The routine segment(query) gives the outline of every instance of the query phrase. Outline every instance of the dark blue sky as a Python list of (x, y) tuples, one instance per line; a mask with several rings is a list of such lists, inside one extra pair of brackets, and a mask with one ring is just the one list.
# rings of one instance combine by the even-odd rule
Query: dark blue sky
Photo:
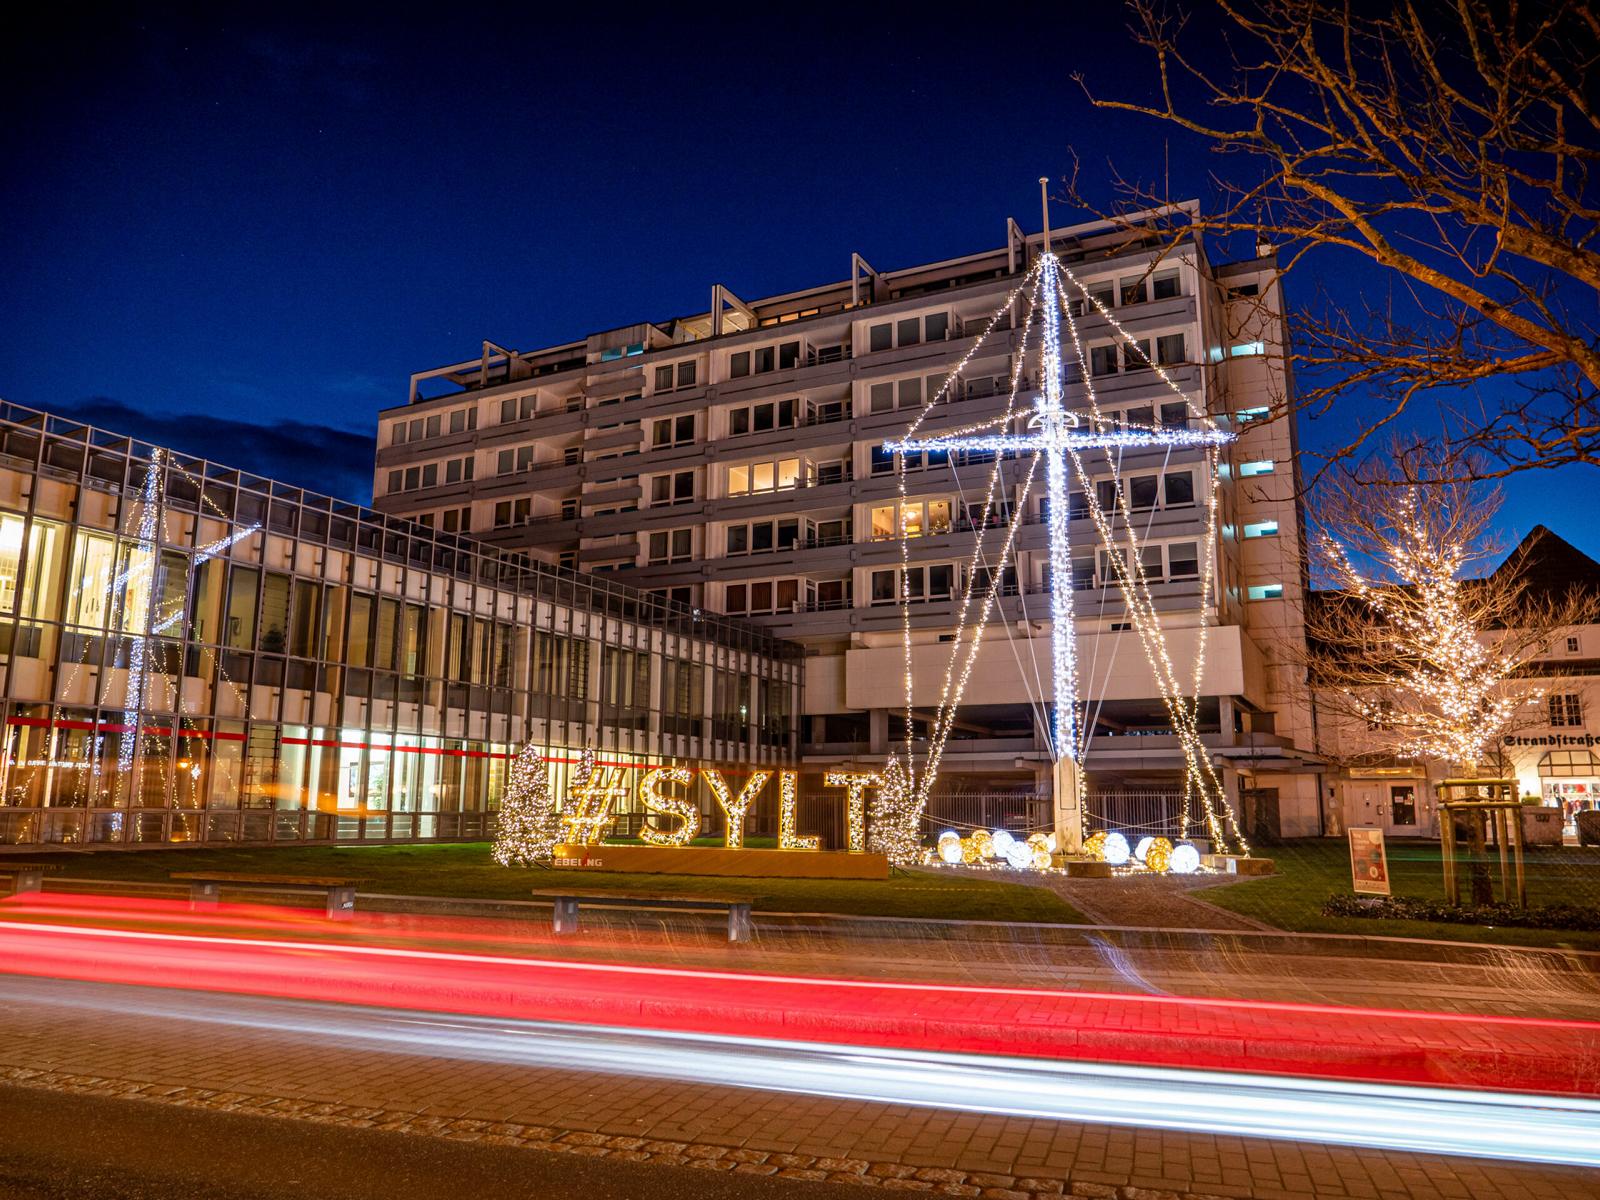
[[(21, 32), (0, 50), (12, 115), (0, 130), (0, 397), (72, 414), (362, 501), (370, 495), (370, 441), (377, 409), (403, 401), (409, 372), (474, 356), (485, 337), (520, 349), (707, 307), (713, 281), (758, 296), (845, 276), (853, 249), (883, 269), (999, 245), (1008, 214), (1037, 229), (1037, 176), (1065, 174), (1073, 147), (1091, 174), (1113, 157), (1126, 174), (1169, 177), (1204, 200), (1216, 160), (1142, 120), (1093, 111), (1070, 76), (1080, 69), (1106, 94), (1147, 94), (1152, 70), (1129, 42), (1116, 7), (1050, 6), (944, 19), (934, 9), (800, 6), (752, 17), (726, 8), (703, 21), (676, 7), (644, 21), (611, 6), (553, 23), (534, 6), (506, 13), (390, 6), (364, 15), (129, 8), (96, 24), (74, 14)], [(1516, 538), (1538, 520), (1597, 555), (1600, 532), (1570, 500), (1594, 483), (1591, 470), (1529, 476), (1511, 487), (1505, 533)], [(1364, 415), (1349, 410), (1304, 434), (1314, 445)]]

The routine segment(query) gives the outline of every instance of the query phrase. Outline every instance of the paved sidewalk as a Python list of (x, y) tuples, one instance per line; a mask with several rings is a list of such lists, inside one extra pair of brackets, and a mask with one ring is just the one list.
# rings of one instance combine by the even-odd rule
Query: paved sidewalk
[[(0, 1081), (83, 1094), (268, 1115), (637, 1162), (1001, 1200), (1031, 1200), (1063, 1194), (1143, 1200), (1212, 1196), (1314, 1200), (1569, 1200), (1600, 1196), (1600, 1184), (1592, 1172), (1218, 1136), (1083, 1125), (705, 1086), (352, 1048), (308, 1035), (197, 1021), (208, 1014), (266, 1005), (292, 1019), (293, 1003), (228, 996), (0, 977), (8, 1036), (0, 1047)], [(139, 1011), (152, 997), (179, 998), (190, 1020)]]

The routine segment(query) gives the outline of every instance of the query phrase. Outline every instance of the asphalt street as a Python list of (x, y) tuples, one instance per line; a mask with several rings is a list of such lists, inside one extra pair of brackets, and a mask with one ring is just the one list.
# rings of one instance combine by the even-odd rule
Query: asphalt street
[(726, 1197), (802, 1200), (861, 1200), (863, 1188), (635, 1163), (334, 1126), (0, 1085), (0, 1196), (7, 1200), (330, 1200), (437, 1200), (441, 1197), (493, 1196), (498, 1200), (716, 1200)]

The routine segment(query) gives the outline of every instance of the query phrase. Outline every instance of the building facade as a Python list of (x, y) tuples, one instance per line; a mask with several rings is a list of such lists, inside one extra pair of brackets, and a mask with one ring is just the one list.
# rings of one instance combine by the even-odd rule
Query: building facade
[[(898, 460), (881, 448), (921, 415), (923, 435), (996, 418), (1016, 396), (1025, 412), (1038, 388), (1037, 339), (1028, 342), (1020, 301), (1007, 302), (1044, 247), (1008, 221), (1005, 244), (983, 253), (881, 273), (856, 254), (845, 280), (748, 302), (715, 285), (708, 310), (664, 322), (641, 322), (525, 353), (484, 342), (479, 358), (414, 374), (407, 402), (380, 414), (374, 507), (446, 531), (463, 531), (545, 561), (609, 576), (688, 606), (757, 623), (805, 647), (800, 750), (808, 766), (877, 764), (905, 735), (905, 661), (898, 591), (911, 594), (915, 731), (924, 737), (951, 651), (994, 456), (927, 453)], [(1051, 244), (1079, 287), (1074, 307), (1087, 372), (1068, 364), (1067, 403), (1086, 411), (1091, 385), (1108, 424), (1163, 428), (1205, 412), (1238, 437), (1223, 456), (1219, 525), (1208, 543), (1202, 450), (1161, 447), (1126, 451), (1121, 465), (1145, 543), (1144, 564), (1180, 676), (1195, 668), (1202, 619), (1208, 627), (1199, 691), (1203, 740), (1250, 824), (1280, 835), (1318, 833), (1323, 815), (1310, 709), (1286, 645), (1302, 635), (1303, 574), (1293, 421), (1280, 418), (1290, 389), (1279, 276), (1273, 256), (1215, 265), (1196, 238), (1174, 245), (1139, 227), (1092, 224), (1057, 232)], [(981, 646), (945, 756), (944, 776), (955, 789), (1035, 788), (1049, 768), (1046, 735), (1037, 717), (1049, 694), (1048, 568), (1042, 495), (1023, 495), (1024, 460), (1001, 462), (1003, 503), (1021, 524), (1015, 560), (1000, 581), (999, 632)], [(1091, 790), (1105, 795), (1178, 792), (1184, 756), (1090, 515), (1072, 498), (1072, 575)], [(1205, 555), (1218, 564), (1210, 592), (1201, 594)], [(903, 564), (899, 529), (911, 535)]]
[[(484, 836), (514, 752), (531, 739), (550, 756), (555, 789), (586, 747), (627, 787), (641, 766), (677, 761), (788, 766), (797, 759), (801, 666), (796, 649), (762, 629), (643, 593), (614, 577), (589, 577), (530, 557), (15, 405), (0, 404), (0, 708), (6, 731), (0, 774), (0, 842), (14, 844), (423, 839)], [(623, 799), (623, 825), (637, 820), (636, 803)]]

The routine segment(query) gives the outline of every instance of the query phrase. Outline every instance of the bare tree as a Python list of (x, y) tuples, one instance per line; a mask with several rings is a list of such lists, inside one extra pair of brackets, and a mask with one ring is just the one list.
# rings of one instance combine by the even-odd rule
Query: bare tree
[(1498, 488), (1466, 481), (1455, 457), (1422, 444), (1397, 445), (1389, 457), (1325, 475), (1315, 495), (1310, 514), (1313, 581), (1324, 588), (1306, 601), (1307, 673), (1322, 710), (1355, 730), (1343, 758), (1374, 756), (1444, 762), (1470, 775), (1489, 761), (1506, 733), (1539, 719), (1543, 689), (1534, 666), (1558, 637), (1595, 618), (1592, 595), (1551, 591), (1529, 569), (1527, 543), (1507, 559), (1492, 530), (1502, 500)]
[[(1589, 0), (1520, 4), (1507, 0), (1409, 0), (1363, 9), (1325, 0), (1208, 0), (1190, 17), (1170, 14), (1161, 0), (1131, 0), (1131, 31), (1155, 58), (1159, 100), (1144, 104), (1089, 94), (1095, 106), (1155, 117), (1239, 162), (1214, 183), (1222, 195), (1213, 212), (1187, 216), (1173, 232), (1249, 236), (1276, 249), (1288, 271), (1313, 261), (1324, 280), (1362, 261), (1393, 273), (1385, 296), (1356, 302), (1323, 288), (1295, 315), (1292, 356), (1302, 388), (1282, 405), (1321, 414), (1345, 398), (1374, 398), (1331, 459), (1360, 459), (1373, 436), (1433, 389), (1446, 388), (1463, 444), (1487, 453), (1469, 459), (1484, 476), (1600, 460), (1600, 193), (1590, 175), (1600, 151), (1600, 14)], [(1176, 198), (1114, 172), (1119, 212), (1157, 208)], [(1095, 208), (1078, 188), (1077, 170), (1067, 181), (1069, 200)]]

